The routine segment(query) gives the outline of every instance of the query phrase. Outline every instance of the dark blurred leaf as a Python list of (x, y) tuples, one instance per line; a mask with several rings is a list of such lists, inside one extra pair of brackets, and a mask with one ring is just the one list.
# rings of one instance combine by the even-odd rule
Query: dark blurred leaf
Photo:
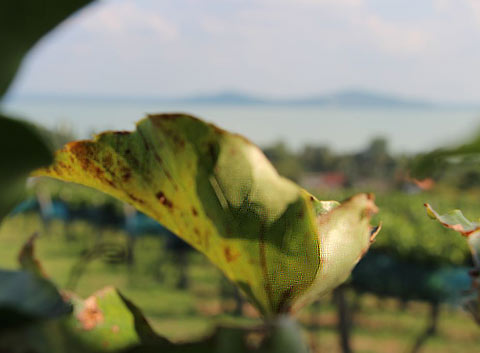
[(1, 53), (0, 60), (0, 98), (5, 94), (19, 67), (24, 56), (33, 45), (43, 36), (71, 14), (83, 6), (91, 2), (92, 0), (2, 0), (0, 3), (0, 49)]
[(20, 199), (24, 190), (24, 186), (26, 178), (31, 170), (50, 163), (52, 159), (52, 153), (37, 132), (33, 125), (23, 122), (11, 119), (4, 116), (0, 115), (0, 221)]
[(65, 302), (53, 284), (47, 280), (27, 271), (10, 271), (2, 270), (0, 274), (0, 329), (27, 322), (36, 320), (54, 318), (71, 312), (71, 306)]

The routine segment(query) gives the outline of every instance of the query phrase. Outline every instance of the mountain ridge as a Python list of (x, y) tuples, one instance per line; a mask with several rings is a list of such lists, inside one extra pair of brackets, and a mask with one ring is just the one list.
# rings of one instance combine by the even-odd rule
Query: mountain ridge
[(217, 93), (192, 95), (174, 98), (170, 98), (149, 96), (133, 97), (121, 96), (81, 95), (27, 94), (10, 97), (12, 99), (54, 100), (78, 100), (128, 102), (148, 102), (178, 104), (189, 104), (236, 105), (244, 106), (253, 105), (260, 105), (311, 106), (341, 108), (407, 108), (424, 109), (447, 108), (479, 108), (480, 104), (458, 103), (440, 103), (414, 98), (407, 98), (390, 94), (373, 92), (365, 90), (344, 90), (333, 93), (314, 95), (295, 98), (270, 98), (253, 95), (235, 91), (222, 91)]

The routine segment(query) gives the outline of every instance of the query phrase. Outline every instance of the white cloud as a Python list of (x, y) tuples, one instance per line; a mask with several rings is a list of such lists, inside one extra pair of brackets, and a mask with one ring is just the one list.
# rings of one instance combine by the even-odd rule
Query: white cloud
[(473, 12), (473, 14), (476, 20), (478, 25), (480, 25), (480, 0), (465, 0), (470, 8)]
[(378, 45), (387, 51), (395, 54), (406, 55), (419, 52), (425, 48), (429, 40), (429, 34), (424, 30), (412, 27), (412, 25), (408, 24), (399, 25), (383, 20), (379, 17), (374, 15), (370, 15), (363, 17), (364, 23)]
[(70, 25), (82, 28), (94, 35), (107, 36), (113, 36), (117, 37), (121, 36), (138, 37), (153, 36), (157, 39), (168, 41), (175, 40), (180, 37), (179, 29), (174, 23), (158, 13), (145, 10), (135, 5), (134, 1), (124, 1), (120, 2), (101, 2), (97, 5), (89, 8), (81, 13), (77, 16), (72, 18)]

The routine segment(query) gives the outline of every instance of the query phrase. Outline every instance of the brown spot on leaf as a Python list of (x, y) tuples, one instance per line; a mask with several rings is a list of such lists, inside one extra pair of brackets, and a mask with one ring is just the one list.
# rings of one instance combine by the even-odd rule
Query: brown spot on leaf
[(97, 299), (95, 296), (91, 296), (84, 301), (84, 306), (82, 310), (78, 313), (76, 317), (79, 322), (84, 330), (93, 330), (96, 326), (104, 321), (104, 317), (102, 312), (98, 306)]
[(169, 208), (172, 208), (173, 206), (172, 202), (168, 199), (162, 191), (160, 191), (156, 194), (156, 198), (160, 201), (160, 203)]
[(127, 167), (123, 167), (121, 171), (122, 171), (122, 179), (125, 183), (126, 182), (131, 178), (132, 174), (131, 169), (130, 169)]
[(100, 179), (102, 178), (105, 173), (100, 167), (95, 166), (93, 169), (95, 173), (95, 176)]
[(138, 198), (134, 195), (130, 193), (127, 193), (127, 195), (131, 200), (141, 204), (143, 204), (146, 202), (143, 200)]
[(194, 208), (196, 207), (192, 207), (192, 212), (193, 216), (196, 216), (194, 217), (198, 216), (198, 211)]
[(111, 329), (112, 333), (118, 333), (120, 329), (118, 325), (113, 325)]
[(224, 248), (224, 252), (225, 258), (226, 259), (228, 263), (235, 261), (240, 255), (241, 254), (237, 251), (232, 250), (229, 246), (227, 246)]
[(116, 184), (111, 180), (107, 179), (104, 179), (106, 183), (108, 183), (111, 187), (116, 188), (117, 188)]

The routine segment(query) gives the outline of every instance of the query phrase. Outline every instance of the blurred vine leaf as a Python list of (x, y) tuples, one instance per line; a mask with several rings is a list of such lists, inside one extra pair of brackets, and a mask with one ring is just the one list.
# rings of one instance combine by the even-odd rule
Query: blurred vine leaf
[(18, 271), (0, 270), (0, 318), (0, 332), (1, 330), (29, 322), (54, 318), (71, 312), (71, 306), (67, 304), (53, 284), (47, 280), (27, 271)]
[(472, 314), (476, 322), (480, 325), (480, 243), (480, 223), (472, 222), (467, 219), (460, 210), (453, 210), (445, 214), (441, 215), (434, 210), (429, 204), (425, 204), (428, 216), (440, 222), (443, 226), (456, 231), (466, 238), (471, 251), (474, 265), (474, 269), (470, 271), (470, 273), (472, 280), (472, 289), (467, 293), (465, 295), (464, 307)]
[(131, 204), (158, 221), (203, 253), (226, 274), (228, 278), (238, 285), (262, 314), (269, 316), (296, 310), (319, 295), (331, 290), (347, 278), (355, 264), (367, 250), (379, 227), (370, 227), (370, 216), (377, 211), (371, 195), (359, 194), (341, 204), (334, 201), (320, 201), (290, 181), (280, 176), (258, 148), (242, 136), (230, 133), (190, 116), (177, 114), (150, 116), (138, 123), (135, 132), (107, 132), (90, 141), (79, 141), (68, 144), (56, 154), (54, 165), (34, 173), (82, 184), (101, 190)]
[(33, 125), (17, 120), (11, 119), (0, 114), (0, 216), (0, 220), (6, 215), (21, 197), (24, 190), (26, 179), (31, 171), (42, 166), (50, 164), (53, 159), (52, 152)]
[(91, 2), (92, 0), (20, 0), (5, 0), (0, 2), (0, 49), (2, 53), (0, 60), (0, 98), (5, 94), (19, 67), (23, 58), (28, 51), (38, 40), (71, 14), (83, 6)]

